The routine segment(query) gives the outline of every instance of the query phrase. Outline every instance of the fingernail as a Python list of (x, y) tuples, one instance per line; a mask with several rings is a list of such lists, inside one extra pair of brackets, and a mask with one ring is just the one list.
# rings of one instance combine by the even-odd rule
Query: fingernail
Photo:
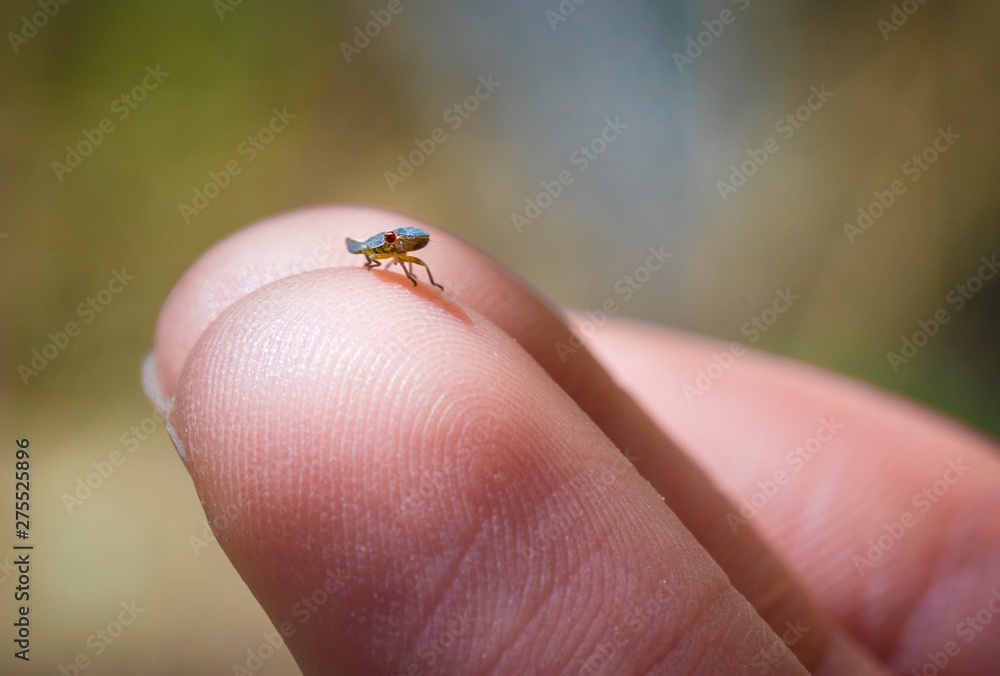
[(156, 371), (156, 362), (154, 353), (151, 350), (146, 356), (143, 361), (141, 369), (141, 377), (143, 389), (147, 397), (160, 413), (164, 412), (167, 403), (164, 399)]
[(164, 416), (164, 427), (173, 443), (176, 450), (182, 460), (186, 463), (187, 459), (185, 447), (182, 441), (177, 433), (173, 424), (169, 417)]
[(163, 419), (164, 427), (182, 461), (187, 462), (186, 450), (170, 418), (173, 406), (173, 400), (166, 400), (162, 392), (156, 370), (155, 356), (152, 351), (144, 358), (141, 370), (141, 376), (143, 389), (147, 397), (155, 407)]

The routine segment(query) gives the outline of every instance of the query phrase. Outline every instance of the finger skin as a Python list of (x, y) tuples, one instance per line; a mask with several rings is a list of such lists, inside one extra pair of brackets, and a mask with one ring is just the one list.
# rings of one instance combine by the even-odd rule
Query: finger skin
[(805, 672), (643, 479), (581, 410), (512, 339), (478, 314), (393, 274), (338, 268), (307, 273), (263, 287), (232, 305), (206, 330), (189, 355), (177, 384), (172, 421), (186, 448), (189, 470), (211, 521), (227, 517), (216, 537), (287, 641), (305, 673), (736, 673), (755, 660), (780, 674)]
[(831, 625), (800, 584), (751, 525), (735, 534), (726, 527), (726, 518), (735, 508), (713, 483), (613, 381), (584, 347), (575, 347), (568, 359), (560, 350), (560, 345), (579, 345), (560, 315), (484, 254), (439, 229), (394, 214), (360, 207), (306, 209), (254, 225), (220, 243), (195, 263), (169, 296), (158, 323), (155, 342), (156, 367), (165, 397), (170, 398), (189, 352), (203, 331), (232, 302), (267, 283), (306, 270), (310, 254), (322, 266), (360, 265), (341, 244), (346, 236), (357, 238), (402, 226), (418, 226), (432, 234), (426, 257), (449, 294), (481, 313), (514, 339), (609, 437), (622, 450), (723, 569), (733, 583), (777, 632), (784, 633), (789, 626), (803, 625), (807, 630), (793, 638), (792, 649), (806, 667), (814, 671), (833, 664), (851, 664), (850, 672), (878, 671), (874, 663)]
[[(588, 338), (588, 344), (628, 391), (705, 466), (736, 503), (753, 498), (759, 506), (750, 517), (809, 586), (818, 601), (901, 674), (947, 660), (947, 674), (987, 674), (1000, 668), (1000, 622), (983, 622), (1000, 614), (1000, 518), (1000, 450), (996, 443), (932, 411), (860, 383), (812, 367), (751, 350), (740, 357), (704, 390), (685, 389), (730, 346), (682, 333), (637, 323), (612, 321)], [(770, 499), (760, 486), (781, 490)], [(784, 472), (785, 484), (774, 484), (778, 472)]]

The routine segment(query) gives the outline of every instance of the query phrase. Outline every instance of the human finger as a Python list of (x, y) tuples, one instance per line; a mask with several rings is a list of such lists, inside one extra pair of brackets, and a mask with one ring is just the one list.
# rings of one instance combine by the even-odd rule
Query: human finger
[(804, 364), (730, 344), (639, 323), (612, 320), (586, 340), (591, 349), (654, 419), (697, 459), (737, 506), (727, 519), (736, 530), (755, 523), (828, 612), (899, 673), (935, 672), (947, 665), (949, 673), (985, 674), (1000, 665), (1000, 622), (991, 622), (1000, 612), (1000, 521), (985, 516), (1000, 513), (1000, 450), (994, 442), (937, 413), (873, 387)]

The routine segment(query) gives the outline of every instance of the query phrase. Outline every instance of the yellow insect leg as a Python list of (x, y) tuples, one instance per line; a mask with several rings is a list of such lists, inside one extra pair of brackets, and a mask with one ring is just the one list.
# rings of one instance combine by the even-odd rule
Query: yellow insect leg
[[(426, 263), (419, 258), (403, 254), (397, 254), (393, 256), (395, 260), (399, 261), (406, 275), (416, 287), (417, 281), (411, 267), (415, 263), (423, 266), (426, 270), (431, 283), (443, 291), (444, 287), (434, 281), (432, 274)], [(405, 265), (406, 261), (410, 263), (410, 267), (408, 271)]]

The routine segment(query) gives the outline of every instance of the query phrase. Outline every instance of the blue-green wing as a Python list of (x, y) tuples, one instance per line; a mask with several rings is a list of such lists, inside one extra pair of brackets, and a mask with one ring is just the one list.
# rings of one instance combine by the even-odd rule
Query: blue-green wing
[(357, 241), (350, 238), (346, 238), (346, 243), (348, 251), (353, 254), (358, 254), (363, 253), (365, 249), (373, 251), (384, 245), (385, 242), (384, 233), (380, 233), (362, 242)]

